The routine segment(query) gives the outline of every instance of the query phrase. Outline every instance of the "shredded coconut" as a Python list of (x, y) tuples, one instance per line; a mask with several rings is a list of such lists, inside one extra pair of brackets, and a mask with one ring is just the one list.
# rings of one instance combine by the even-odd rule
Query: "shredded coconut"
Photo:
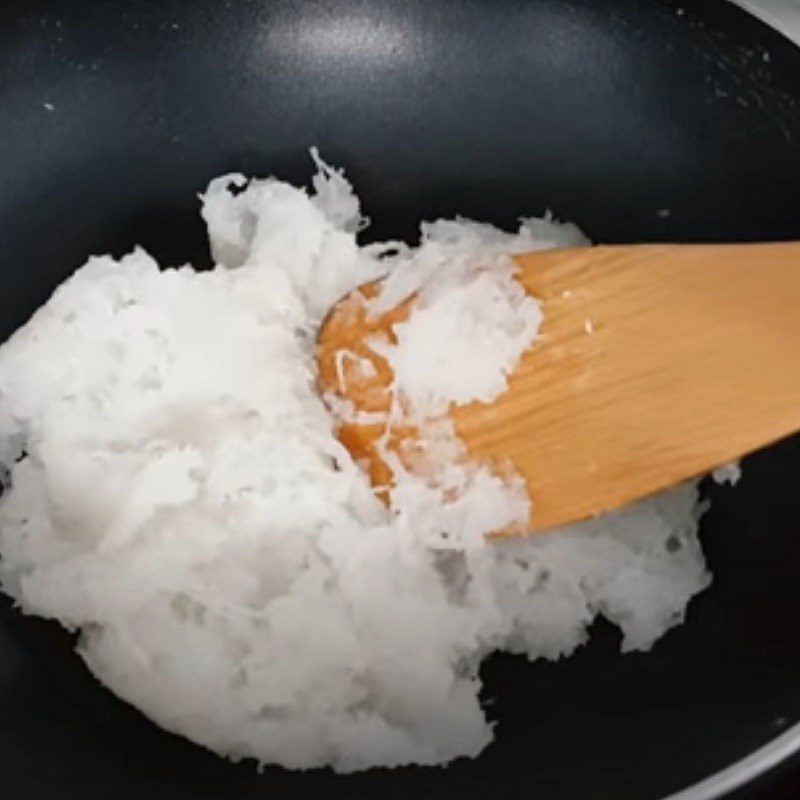
[[(437, 488), (398, 467), (388, 509), (375, 496), (363, 472), (335, 437), (335, 422), (314, 388), (314, 348), (317, 328), (334, 301), (360, 284), (389, 274), (374, 313), (419, 291), (421, 310), (400, 326), (389, 356), (404, 391), (428, 411), (446, 402), (495, 398), (521, 353), (535, 338), (542, 312), (514, 283), (508, 253), (585, 242), (576, 228), (548, 218), (525, 220), (516, 235), (462, 219), (426, 224), (419, 249), (391, 243), (359, 247), (355, 236), (366, 223), (349, 182), (313, 153), (317, 168), (311, 193), (283, 182), (226, 175), (211, 182), (201, 201), (216, 266), (212, 271), (163, 270), (141, 249), (121, 259), (90, 258), (0, 350), (0, 543), (2, 587), (27, 613), (55, 619), (80, 634), (78, 651), (99, 680), (162, 726), (233, 759), (247, 757), (296, 769), (330, 765), (342, 773), (377, 766), (445, 763), (458, 756), (477, 756), (494, 736), (478, 701), (480, 659), (497, 649), (548, 660), (568, 655), (586, 640), (588, 625), (600, 614), (623, 630), (623, 650), (645, 650), (682, 618), (689, 599), (710, 582), (697, 538), (696, 486), (687, 484), (616, 514), (536, 537), (487, 542), (484, 535), (530, 513), (525, 487), (476, 465), (442, 465), (439, 481), (458, 490), (445, 502)], [(444, 422), (440, 441), (459, 446)], [(454, 369), (469, 351), (470, 371)]]
[(741, 478), (742, 474), (742, 470), (739, 462), (735, 461), (723, 465), (719, 467), (712, 472), (712, 477), (715, 482), (719, 484), (723, 484), (727, 483), (732, 486), (737, 484)]

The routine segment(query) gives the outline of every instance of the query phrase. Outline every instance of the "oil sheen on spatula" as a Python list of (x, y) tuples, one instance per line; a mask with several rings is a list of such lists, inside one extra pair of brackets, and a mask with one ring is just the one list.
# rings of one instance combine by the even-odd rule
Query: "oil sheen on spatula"
[[(520, 268), (518, 278), (526, 290), (543, 302), (544, 322), (538, 338), (510, 377), (508, 391), (491, 404), (473, 403), (450, 412), (471, 456), (498, 464), (509, 460), (527, 484), (533, 503), (531, 530), (541, 530), (595, 516), (707, 472), (800, 429), (800, 244), (779, 243), (750, 245), (666, 245), (602, 246), (516, 255)], [(378, 333), (392, 338), (392, 325), (406, 318), (414, 299), (375, 319), (368, 319), (355, 294), (337, 304), (320, 332), (318, 354), (320, 388), (352, 402), (362, 421), (342, 425), (338, 436), (356, 459), (366, 464), (377, 491), (391, 484), (391, 473), (375, 444), (386, 432), (385, 423), (371, 420), (369, 414), (388, 410), (388, 389), (393, 377), (390, 367), (365, 342)], [(341, 349), (372, 360), (375, 367), (363, 380), (339, 386), (335, 361)], [(415, 434), (410, 428), (392, 429), (387, 446), (397, 449)], [(360, 289), (374, 295), (375, 286)]]

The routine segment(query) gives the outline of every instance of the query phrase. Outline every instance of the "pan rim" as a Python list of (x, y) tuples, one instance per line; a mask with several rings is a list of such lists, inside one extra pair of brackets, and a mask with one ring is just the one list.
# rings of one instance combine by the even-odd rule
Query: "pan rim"
[(800, 721), (782, 734), (748, 755), (717, 772), (682, 790), (662, 798), (660, 800), (716, 800), (756, 779), (787, 760), (800, 751)]
[(800, 7), (795, 0), (731, 0), (734, 4), (739, 6), (743, 9), (780, 33), (795, 44), (800, 46)]

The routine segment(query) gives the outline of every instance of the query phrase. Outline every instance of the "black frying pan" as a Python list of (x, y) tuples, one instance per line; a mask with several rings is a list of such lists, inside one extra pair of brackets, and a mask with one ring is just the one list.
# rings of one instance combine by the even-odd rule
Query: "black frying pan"
[[(509, 0), (448, 2), (383, 0), (123, 1), (25, 0), (0, 7), (0, 332), (4, 339), (88, 253), (123, 253), (139, 242), (166, 264), (209, 262), (194, 195), (212, 176), (231, 170), (303, 181), (310, 172), (305, 147), (317, 143), (328, 160), (346, 167), (375, 221), (371, 237), (414, 237), (416, 220), (460, 213), (509, 227), (518, 215), (550, 209), (577, 222), (597, 241), (800, 239), (800, 49), (723, 0)], [(95, 683), (71, 650), (71, 637), (48, 623), (23, 618), (6, 603), (0, 621), (0, 800), (249, 800), (257, 798), (365, 798), (654, 800), (688, 786), (770, 742), (800, 719), (800, 441), (794, 439), (749, 459), (739, 488), (705, 487), (715, 503), (703, 522), (703, 537), (717, 581), (691, 605), (688, 621), (645, 655), (618, 656), (618, 634), (600, 623), (590, 645), (568, 662), (532, 666), (512, 657), (493, 658), (482, 669), (499, 739), (479, 759), (442, 769), (402, 769), (338, 777), (324, 770), (302, 775), (271, 768), (258, 776), (252, 764), (234, 766), (158, 729)], [(791, 764), (735, 797), (796, 797)]]

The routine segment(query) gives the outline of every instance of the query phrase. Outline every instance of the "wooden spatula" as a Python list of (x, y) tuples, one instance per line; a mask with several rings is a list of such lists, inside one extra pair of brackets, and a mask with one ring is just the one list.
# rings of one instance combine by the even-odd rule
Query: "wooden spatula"
[[(540, 530), (594, 516), (699, 475), (800, 429), (800, 243), (747, 245), (669, 245), (601, 246), (518, 255), (519, 279), (528, 292), (543, 301), (544, 320), (539, 339), (525, 355), (509, 381), (509, 390), (491, 405), (473, 403), (450, 412), (471, 456), (498, 462), (508, 458), (526, 481), (533, 500), (531, 529)], [(392, 373), (386, 362), (369, 348), (364, 339), (381, 333), (391, 338), (391, 325), (407, 316), (413, 300), (375, 320), (368, 320), (356, 295), (336, 306), (320, 333), (318, 352), (320, 390), (350, 400), (356, 409), (369, 412), (386, 410)], [(385, 485), (392, 477), (374, 445), (386, 425), (366, 418), (364, 423), (342, 425), (339, 436), (356, 458), (364, 460), (375, 486)], [(341, 349), (370, 360), (375, 369), (346, 369), (343, 383)], [(415, 431), (401, 428), (390, 433), (389, 446), (399, 451)]]

